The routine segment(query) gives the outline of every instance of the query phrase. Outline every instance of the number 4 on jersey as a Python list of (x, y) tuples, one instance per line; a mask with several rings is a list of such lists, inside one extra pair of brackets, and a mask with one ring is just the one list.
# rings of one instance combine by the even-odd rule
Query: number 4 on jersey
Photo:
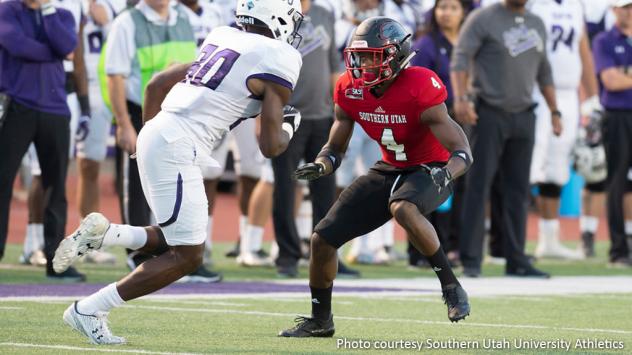
[(433, 86), (438, 89), (441, 89), (441, 86), (439, 82), (433, 77), (431, 77), (431, 81)]
[(405, 146), (402, 144), (397, 144), (394, 138), (392, 129), (386, 127), (383, 131), (381, 138), (381, 144), (385, 146), (389, 150), (394, 152), (396, 161), (406, 161), (407, 157), (405, 151)]

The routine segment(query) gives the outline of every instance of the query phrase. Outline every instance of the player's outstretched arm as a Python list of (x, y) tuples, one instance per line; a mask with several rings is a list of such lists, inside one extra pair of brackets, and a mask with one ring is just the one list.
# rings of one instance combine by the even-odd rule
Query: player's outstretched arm
[(461, 127), (449, 116), (446, 106), (443, 103), (432, 107), (424, 111), (421, 116), (422, 122), (430, 127), (434, 135), (445, 148), (452, 153), (450, 158), (445, 168), (449, 172), (450, 180), (464, 174), (473, 162), (471, 151), (467, 138)]
[(259, 140), (259, 146), (262, 153), (265, 157), (270, 158), (276, 157), (285, 151), (294, 132), (298, 127), (298, 122), (291, 127), (293, 131), (287, 131), (283, 129), (284, 119), (284, 107), (288, 102), (291, 95), (291, 90), (284, 86), (270, 81), (255, 79), (249, 79), (248, 86), (251, 92), (256, 95), (263, 96), (262, 108), (260, 117), (261, 121), (261, 128)]
[(313, 180), (325, 175), (333, 173), (340, 164), (343, 156), (346, 151), (353, 132), (354, 122), (337, 104), (335, 107), (335, 120), (330, 130), (328, 141), (322, 149), (313, 163), (308, 163), (301, 166), (296, 170), (295, 175), (296, 179)]
[(162, 103), (164, 99), (173, 86), (184, 79), (188, 70), (192, 63), (174, 65), (163, 71), (155, 75), (148, 83), (145, 93), (142, 113), (143, 115), (143, 123), (145, 123), (153, 118), (160, 112)]

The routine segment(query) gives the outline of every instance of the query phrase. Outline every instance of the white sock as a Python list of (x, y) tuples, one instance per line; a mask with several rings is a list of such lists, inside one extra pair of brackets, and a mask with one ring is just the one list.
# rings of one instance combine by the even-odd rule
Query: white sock
[(549, 219), (539, 218), (539, 234), (543, 236), (548, 241), (555, 240), (555, 241), (559, 240), (559, 235), (558, 237), (559, 229), (559, 219)]
[(583, 232), (596, 233), (599, 223), (599, 218), (594, 216), (585, 215), (581, 215), (580, 218), (580, 230), (583, 234)]
[(484, 223), (485, 231), (488, 232), (491, 230), (491, 219), (489, 218), (485, 218)]
[(35, 224), (31, 223), (27, 224), (27, 225), (25, 238), (23, 244), (23, 254), (27, 256), (34, 252), (36, 249), (36, 237)]
[(208, 216), (207, 231), (207, 237), (205, 243), (205, 249), (210, 251), (212, 248), (212, 240), (213, 222), (213, 218), (212, 216)]
[(34, 223), (35, 235), (35, 245), (34, 243), (35, 249), (33, 250), (43, 250), (44, 248), (44, 227), (43, 223)]
[(239, 244), (240, 254), (244, 255), (247, 253), (251, 252), (252, 249), (250, 245), (250, 238), (249, 238), (247, 233), (243, 232), (245, 233), (240, 233), (240, 242)]
[(247, 238), (249, 242), (249, 251), (255, 253), (262, 248), (262, 241), (264, 232), (264, 228), (255, 225), (247, 224), (245, 229)]
[(248, 224), (248, 220), (247, 216), (243, 215), (240, 215), (239, 220), (239, 233), (242, 238), (245, 235), (246, 231), (246, 225)]
[(632, 236), (632, 220), (626, 220), (625, 223), (624, 227), (625, 233), (628, 236)]
[(147, 231), (142, 227), (117, 224), (110, 224), (109, 228), (106, 232), (103, 242), (103, 246), (122, 246), (134, 250), (139, 249), (145, 245), (147, 241)]
[(394, 223), (392, 219), (391, 219), (383, 225), (381, 230), (382, 232), (382, 237), (383, 245), (387, 247), (393, 247), (394, 245)]
[(116, 283), (112, 283), (93, 294), (78, 302), (77, 309), (81, 314), (94, 315), (98, 312), (108, 312), (114, 308), (122, 305), (125, 301), (120, 296), (116, 287)]

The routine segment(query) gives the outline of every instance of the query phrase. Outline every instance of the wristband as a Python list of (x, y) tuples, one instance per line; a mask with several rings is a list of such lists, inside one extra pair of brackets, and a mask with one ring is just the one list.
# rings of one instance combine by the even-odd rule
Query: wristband
[(470, 167), (472, 163), (472, 159), (468, 153), (466, 151), (462, 150), (456, 150), (451, 153), (450, 159), (451, 158), (456, 157), (461, 159), (465, 162), (466, 166), (465, 171), (467, 171)]
[(56, 12), (56, 8), (54, 6), (51, 2), (50, 2), (43, 4), (41, 7), (41, 12), (43, 16), (47, 16), (55, 13)]
[(559, 110), (555, 109), (557, 110), (552, 110), (551, 113), (552, 116), (557, 116), (561, 118), (562, 117), (562, 113)]
[(319, 157), (323, 157), (329, 159), (331, 163), (333, 168), (332, 173), (340, 166), (342, 160), (339, 154), (336, 152), (325, 146), (317, 156), (317, 158)]
[(292, 138), (294, 133), (294, 129), (291, 124), (287, 122), (283, 122), (282, 125), (282, 129), (287, 133), (288, 133), (290, 141)]
[(77, 97), (78, 102), (80, 107), (81, 115), (86, 116), (91, 116), (91, 112), (90, 108), (89, 97), (86, 95), (82, 95)]

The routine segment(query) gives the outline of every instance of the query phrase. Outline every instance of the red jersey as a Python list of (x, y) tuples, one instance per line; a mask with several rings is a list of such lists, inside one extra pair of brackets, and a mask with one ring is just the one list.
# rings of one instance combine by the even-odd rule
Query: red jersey
[(427, 125), (421, 123), (421, 115), (426, 109), (444, 102), (447, 97), (447, 90), (437, 75), (431, 70), (420, 67), (410, 67), (401, 71), (398, 77), (379, 99), (371, 94), (367, 88), (354, 88), (347, 74), (342, 75), (338, 80), (334, 94), (334, 101), (344, 112), (361, 126), (368, 135), (380, 145), (382, 152), (382, 159), (389, 164), (401, 168), (409, 167), (432, 162), (444, 162), (448, 160), (450, 154), (440, 143)]

